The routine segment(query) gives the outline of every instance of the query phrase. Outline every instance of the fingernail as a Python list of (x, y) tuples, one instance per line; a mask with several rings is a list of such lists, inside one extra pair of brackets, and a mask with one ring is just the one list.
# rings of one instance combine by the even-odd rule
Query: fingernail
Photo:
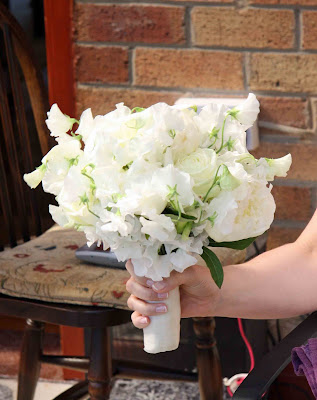
[(146, 317), (142, 317), (141, 319), (140, 317), (140, 323), (143, 324), (147, 324), (148, 322), (147, 318)]
[(158, 293), (157, 296), (159, 298), (164, 299), (168, 298), (168, 293), (167, 292), (165, 293)]
[(156, 308), (156, 312), (159, 313), (163, 313), (167, 312), (167, 307), (165, 305), (161, 305), (157, 307)]
[(153, 289), (157, 290), (161, 290), (165, 288), (166, 287), (166, 283), (163, 281), (158, 281), (160, 282), (155, 282), (152, 286)]
[(152, 287), (154, 283), (152, 280), (147, 280), (146, 283), (146, 285), (152, 288)]

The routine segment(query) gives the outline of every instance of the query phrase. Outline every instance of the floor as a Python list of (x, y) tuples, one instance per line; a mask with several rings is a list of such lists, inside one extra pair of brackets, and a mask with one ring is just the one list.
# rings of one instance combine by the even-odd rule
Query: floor
[[(199, 390), (197, 383), (185, 383), (149, 381), (133, 380), (134, 381), (122, 380), (118, 380), (115, 384), (112, 390), (110, 400), (199, 400)], [(13, 330), (0, 330), (0, 400), (16, 400), (17, 384), (16, 377), (18, 373), (19, 353), (22, 341), (22, 332)], [(40, 378), (37, 388), (34, 400), (51, 400), (60, 393), (72, 386), (73, 382), (63, 381), (63, 373), (61, 367), (46, 365), (42, 365), (41, 369)], [(44, 338), (44, 352), (47, 354), (60, 354), (59, 334), (45, 333)]]
[[(156, 381), (145, 381), (135, 380), (131, 381), (121, 380), (116, 382), (112, 390), (111, 395), (109, 400), (199, 400), (198, 384), (188, 383), (163, 383)], [(35, 395), (34, 400), (50, 400), (69, 388), (73, 384), (69, 382), (51, 382), (42, 380), (38, 383)], [(0, 378), (0, 400), (15, 400), (17, 395), (17, 384), (15, 379)], [(86, 396), (81, 400), (88, 400), (88, 396)]]
[[(72, 386), (72, 382), (58, 382), (40, 381), (37, 386), (35, 395), (34, 400), (47, 400), (52, 399), (67, 389)], [(17, 395), (17, 383), (16, 379), (0, 378), (0, 400), (12, 400), (16, 399)]]

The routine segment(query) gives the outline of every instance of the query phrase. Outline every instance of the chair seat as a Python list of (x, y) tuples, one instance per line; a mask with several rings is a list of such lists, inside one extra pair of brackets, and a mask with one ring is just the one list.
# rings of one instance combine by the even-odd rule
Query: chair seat
[(125, 288), (125, 284), (130, 274), (124, 270), (102, 267), (82, 262), (75, 257), (75, 250), (86, 243), (85, 235), (81, 232), (54, 226), (42, 235), (23, 244), (0, 253), (0, 293), (12, 296), (51, 302), (96, 306), (113, 307), (127, 309), (127, 300), (129, 296)]
[[(72, 229), (65, 229), (58, 226), (54, 226), (42, 235), (12, 249), (8, 249), (0, 253), (0, 293), (11, 296), (51, 302), (64, 303), (91, 306), (98, 306), (127, 309), (127, 300), (129, 296), (125, 288), (126, 282), (129, 278), (129, 273), (125, 270), (110, 268), (85, 263), (75, 258), (75, 250), (86, 243), (85, 235)], [(222, 248), (213, 248), (224, 265), (242, 262), (245, 258), (245, 251), (241, 251)]]

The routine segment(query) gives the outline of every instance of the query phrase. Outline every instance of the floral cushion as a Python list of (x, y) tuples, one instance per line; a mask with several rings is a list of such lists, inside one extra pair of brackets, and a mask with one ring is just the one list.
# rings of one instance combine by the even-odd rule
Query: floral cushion
[[(0, 253), (0, 293), (12, 296), (28, 298), (45, 301), (89, 305), (108, 306), (126, 309), (129, 295), (126, 291), (125, 284), (129, 277), (129, 273), (125, 270), (110, 268), (84, 263), (75, 257), (75, 250), (86, 242), (84, 234), (73, 230), (54, 226), (42, 235), (12, 249), (8, 249)], [(224, 265), (242, 262), (245, 257), (245, 252), (226, 249), (216, 249), (218, 255)]]

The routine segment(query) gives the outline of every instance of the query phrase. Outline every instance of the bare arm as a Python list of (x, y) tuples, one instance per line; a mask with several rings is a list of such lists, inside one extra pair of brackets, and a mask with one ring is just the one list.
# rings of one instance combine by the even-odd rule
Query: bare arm
[[(259, 319), (283, 318), (311, 312), (317, 309), (317, 211), (308, 225), (296, 242), (285, 245), (265, 253), (244, 264), (227, 266), (224, 269), (224, 282), (220, 291), (216, 286), (211, 278), (207, 267), (197, 266), (190, 267), (182, 274), (172, 273), (171, 277), (164, 280), (165, 287), (159, 289), (155, 283), (147, 293), (161, 293), (166, 293), (178, 285), (181, 285), (181, 301), (183, 317), (212, 315), (217, 316)], [(140, 308), (141, 299), (148, 300), (144, 291), (139, 290), (143, 283), (132, 277), (127, 289), (134, 295), (129, 299), (130, 307), (136, 311), (133, 322), (139, 327), (145, 327), (138, 323), (138, 318), (145, 315), (157, 315), (154, 307), (143, 302)]]
[(219, 298), (217, 308), (217, 315), (222, 316), (252, 318), (283, 318), (311, 312), (317, 309), (317, 214), (316, 211), (312, 219), (297, 241), (267, 252), (244, 264), (226, 267), (223, 287), (219, 292)]

